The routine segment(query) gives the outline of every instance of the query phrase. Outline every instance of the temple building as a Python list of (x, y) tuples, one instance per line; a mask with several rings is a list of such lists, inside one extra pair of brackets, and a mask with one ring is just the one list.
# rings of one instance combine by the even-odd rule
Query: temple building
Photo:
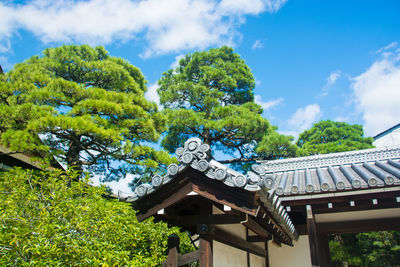
[(120, 195), (120, 200), (130, 202), (137, 211), (138, 220), (143, 220), (151, 216), (190, 232), (197, 250), (188, 254), (180, 255), (176, 242), (172, 238), (169, 246), (169, 256), (164, 266), (179, 266), (198, 259), (200, 266), (268, 266), (274, 267), (299, 266), (330, 266), (328, 235), (339, 233), (352, 233), (385, 230), (400, 230), (400, 147), (382, 147), (371, 149), (287, 159), (257, 162), (246, 175), (237, 172), (212, 159), (210, 147), (197, 138), (191, 138), (185, 142), (184, 147), (175, 150), (180, 164), (172, 164), (168, 166), (168, 173), (164, 176), (153, 176), (151, 183), (139, 185), (132, 195)]

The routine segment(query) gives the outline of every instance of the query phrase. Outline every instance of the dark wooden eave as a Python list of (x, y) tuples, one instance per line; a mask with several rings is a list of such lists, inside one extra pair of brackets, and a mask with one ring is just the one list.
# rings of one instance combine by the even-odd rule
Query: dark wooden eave
[(139, 199), (132, 203), (133, 207), (138, 211), (137, 216), (139, 221), (143, 220), (154, 215), (160, 210), (168, 207), (180, 201), (189, 199), (191, 196), (187, 194), (192, 192), (212, 201), (224, 205), (226, 205), (245, 214), (256, 215), (258, 206), (254, 198), (255, 193), (242, 190), (238, 188), (230, 188), (227, 191), (227, 186), (220, 183), (220, 182), (208, 179), (203, 176), (203, 174), (193, 169), (189, 168), (178, 175), (170, 182), (162, 186), (155, 192)]
[[(202, 173), (189, 167), (168, 183), (163, 185), (154, 192), (139, 199), (132, 203), (133, 207), (138, 211), (137, 216), (138, 220), (141, 221), (153, 215), (156, 219), (165, 221), (172, 225), (181, 227), (188, 230), (195, 231), (196, 227), (201, 224), (212, 225), (241, 224), (256, 233), (260, 240), (268, 240), (272, 238), (278, 242), (283, 244), (292, 245), (292, 240), (280, 227), (267, 212), (266, 208), (261, 206), (256, 192), (252, 192), (238, 188), (230, 187), (218, 181), (209, 179)], [(211, 214), (207, 216), (200, 214), (200, 208), (204, 203), (218, 207), (222, 212), (224, 204), (232, 209), (221, 214)], [(259, 256), (260, 251), (256, 252)]]

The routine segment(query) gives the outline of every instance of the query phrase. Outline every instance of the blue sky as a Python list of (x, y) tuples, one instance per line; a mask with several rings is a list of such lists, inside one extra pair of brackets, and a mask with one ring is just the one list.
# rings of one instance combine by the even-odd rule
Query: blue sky
[(0, 63), (6, 71), (11, 69), (13, 65), (41, 52), (44, 48), (71, 43), (97, 45), (104, 45), (111, 55), (124, 58), (141, 69), (148, 81), (148, 98), (157, 102), (156, 83), (162, 73), (172, 67), (186, 53), (226, 45), (233, 46), (251, 68), (256, 78), (256, 101), (264, 107), (264, 116), (283, 133), (296, 135), (321, 119), (330, 119), (362, 124), (367, 135), (372, 136), (400, 122), (399, 100), (400, 96), (400, 1), (382, 1), (354, 0), (350, 1), (248, 0), (100, 0), (75, 1), (71, 0), (50, 0), (20, 1), (0, 0)]
[(400, 68), (399, 64), (400, 50), (400, 1), (355, 1), (237, 0), (152, 0), (146, 1), (116, 0), (98, 0), (76, 1), (68, 0), (0, 1), (0, 64), (8, 71), (13, 65), (41, 52), (44, 48), (69, 43), (87, 43), (91, 45), (104, 45), (113, 56), (123, 57), (141, 69), (148, 81), (149, 92), (146, 96), (157, 102), (156, 83), (162, 72), (167, 70), (184, 54), (223, 45), (232, 45), (252, 69), (257, 81), (256, 99), (265, 109), (264, 116), (283, 133), (296, 135), (320, 119), (330, 119), (363, 124), (367, 135), (372, 136), (399, 122), (400, 112), (397, 105), (400, 94)]

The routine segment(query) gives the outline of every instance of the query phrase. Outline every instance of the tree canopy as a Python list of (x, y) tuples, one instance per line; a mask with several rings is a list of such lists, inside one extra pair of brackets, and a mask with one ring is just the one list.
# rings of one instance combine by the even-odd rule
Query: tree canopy
[(75, 171), (62, 172), (62, 171), (38, 172), (16, 169), (9, 172), (0, 172), (0, 266), (160, 266), (162, 261), (166, 260), (166, 249), (168, 234), (178, 234), (181, 239), (181, 249), (183, 253), (194, 249), (185, 233), (180, 233), (178, 228), (168, 228), (165, 223), (155, 223), (150, 219), (139, 223), (136, 218), (135, 212), (128, 203), (120, 202), (115, 199), (105, 199), (105, 188), (88, 186), (87, 181), (74, 181), (77, 174)]
[(70, 167), (106, 173), (110, 176), (127, 172), (137, 173), (145, 168), (156, 168), (159, 162), (170, 163), (170, 158), (167, 152), (157, 151), (146, 144), (157, 141), (165, 126), (164, 118), (157, 111), (157, 104), (145, 100), (146, 82), (140, 70), (123, 59), (110, 56), (103, 47), (92, 48), (86, 45), (66, 45), (44, 50), (42, 56), (34, 56), (22, 63), (15, 65), (14, 69), (0, 76), (0, 115), (2, 119), (0, 123), (0, 142), (17, 151), (42, 151), (49, 152)]
[(396, 267), (400, 261), (400, 232), (396, 231), (381, 231), (379, 232), (373, 232), (354, 234), (347, 234), (337, 235), (329, 242), (332, 258), (332, 266), (343, 266), (344, 261), (349, 266), (364, 266), (379, 267), (383, 266), (388, 267)]
[[(263, 158), (276, 158), (293, 155), (293, 146), (290, 142), (290, 138), (280, 137), (275, 128), (261, 115), (263, 111), (261, 107), (254, 102), (254, 93), (255, 81), (250, 69), (242, 58), (229, 47), (222, 47), (215, 49), (189, 54), (179, 61), (179, 65), (175, 69), (171, 69), (164, 73), (159, 81), (159, 88), (160, 102), (165, 108), (163, 112), (167, 115), (167, 123), (168, 129), (162, 143), (163, 147), (173, 153), (177, 147), (182, 145), (184, 141), (193, 136), (199, 137), (206, 143), (226, 154), (234, 155), (237, 157), (230, 160), (219, 160), (223, 163), (239, 163), (248, 162)], [(272, 147), (268, 144), (279, 142), (276, 146)], [(268, 138), (273, 134), (275, 138)], [(292, 148), (287, 150), (287, 146)]]
[(338, 122), (329, 120), (317, 122), (309, 129), (300, 134), (296, 143), (300, 148), (298, 152), (299, 155), (309, 155), (356, 150), (369, 148), (373, 148), (372, 141), (373, 143), (373, 138), (364, 136), (362, 125), (351, 125), (344, 122)]

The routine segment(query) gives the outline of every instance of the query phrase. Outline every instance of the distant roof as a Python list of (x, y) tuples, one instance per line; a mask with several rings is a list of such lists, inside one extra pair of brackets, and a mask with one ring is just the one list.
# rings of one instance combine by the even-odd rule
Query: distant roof
[[(34, 157), (41, 157), (41, 155), (40, 154), (36, 155), (27, 154), (27, 153), (16, 152), (5, 146), (1, 145), (0, 146), (0, 164), (2, 164), (3, 168), (7, 169), (11, 167), (18, 166), (23, 168), (36, 169), (41, 170), (42, 168), (41, 164), (37, 161), (34, 160)], [(53, 158), (51, 162), (51, 167), (53, 168), (60, 169), (64, 169), (60, 163)]]
[(386, 135), (399, 128), (400, 128), (400, 123), (380, 133), (373, 137), (374, 139), (375, 140), (376, 140)]
[(267, 179), (272, 180), (269, 184), (271, 189), (278, 195), (282, 196), (336, 192), (347, 190), (354, 190), (367, 188), (386, 187), (400, 185), (400, 147), (385, 147), (379, 148), (361, 150), (304, 157), (260, 162), (265, 169)]

